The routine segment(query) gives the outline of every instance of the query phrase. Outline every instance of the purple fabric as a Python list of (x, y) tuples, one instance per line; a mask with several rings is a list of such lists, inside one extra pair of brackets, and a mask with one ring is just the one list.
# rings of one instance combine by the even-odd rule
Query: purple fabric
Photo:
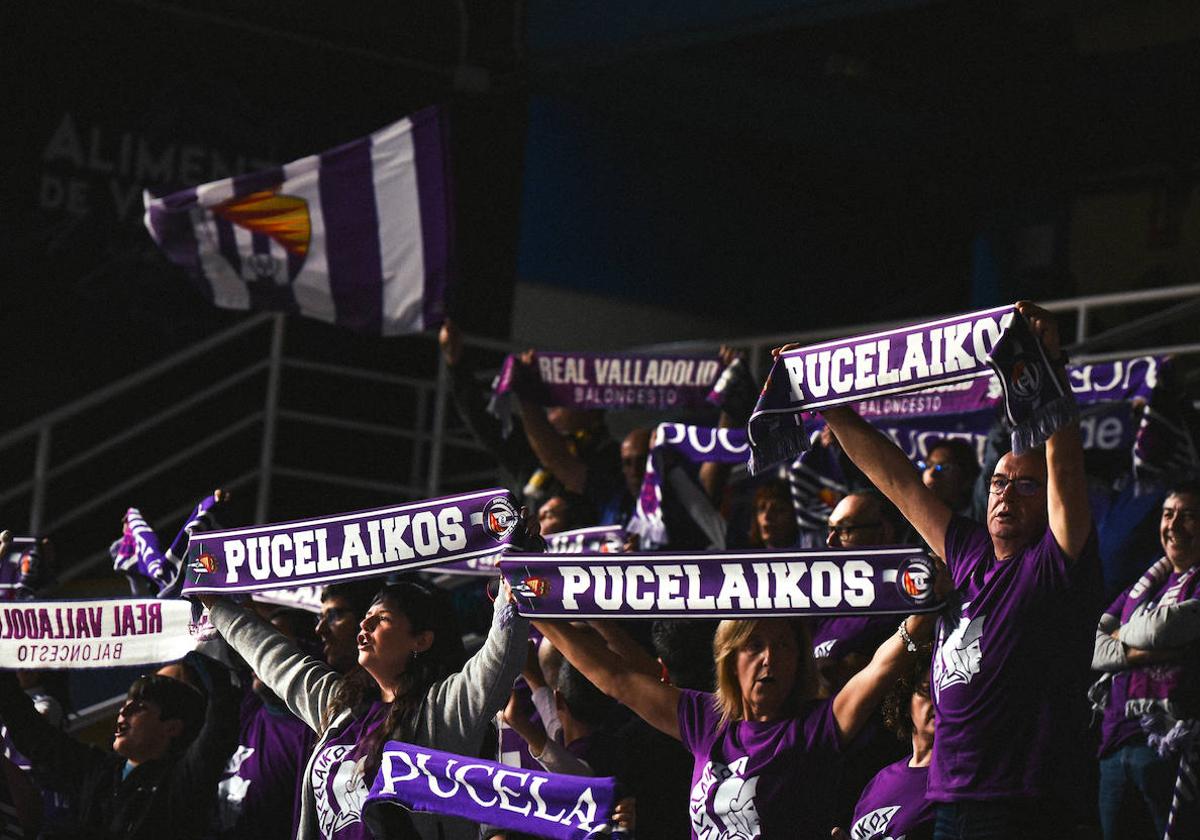
[(1006, 306), (851, 338), (841, 339), (785, 352), (776, 359), (748, 425), (752, 454), (749, 468), (756, 473), (779, 461), (791, 460), (808, 446), (800, 413), (836, 405), (842, 405), (989, 376), (989, 353), (1015, 315), (1012, 306)]
[(27, 562), (25, 558), (37, 549), (37, 540), (32, 537), (12, 537), (5, 554), (0, 559), (0, 601), (8, 601), (18, 599), (23, 576), (23, 567)]
[(929, 786), (929, 798), (944, 802), (1012, 797), (1032, 798), (1047, 794), (1055, 773), (1061, 772), (1055, 762), (1074, 733), (1069, 725), (1074, 691), (1084, 691), (1070, 682), (1090, 662), (1094, 626), (1091, 607), (1099, 588), (1099, 564), (1094, 534), (1074, 563), (1063, 554), (1049, 529), (1038, 542), (1011, 559), (997, 561), (987, 529), (962, 517), (953, 518), (945, 537), (946, 560), (957, 591), (939, 620), (930, 682), (938, 721)]
[(1078, 420), (1077, 404), (1069, 387), (1058, 379), (1059, 366), (1051, 364), (1041, 344), (1023, 317), (1015, 317), (991, 350), (989, 363), (996, 372), (1004, 393), (1004, 412), (1011, 430), (1012, 451), (1019, 455), (1043, 443), (1058, 429)]
[(618, 615), (632, 617), (722, 618), (797, 615), (868, 614), (907, 614), (940, 608), (933, 596), (931, 562), (923, 552), (909, 548), (860, 549), (675, 553), (631, 553), (612, 559), (536, 554), (506, 553), (499, 564), (516, 597), (519, 613), (532, 618), (597, 618)]
[(721, 374), (720, 362), (716, 359), (691, 356), (552, 352), (538, 352), (532, 366), (521, 365), (515, 355), (508, 356), (493, 386), (493, 396), (489, 408), (500, 420), (506, 434), (511, 427), (512, 395), (545, 406), (564, 406), (579, 409), (627, 409), (679, 411), (706, 406), (713, 384)]
[(934, 804), (926, 798), (929, 767), (909, 767), (910, 756), (883, 768), (865, 787), (855, 808), (850, 832), (851, 840), (884, 840), (888, 838), (900, 838), (920, 829), (931, 829), (934, 818)]
[(360, 745), (383, 723), (389, 706), (377, 700), (370, 707), (365, 715), (353, 721), (321, 747), (311, 765), (311, 781), (314, 792), (316, 817), (323, 838), (330, 840), (373, 840), (373, 836), (362, 818), (362, 812), (368, 793), (368, 785), (358, 764), (363, 755)]
[(390, 740), (385, 746), (382, 765), (368, 797), (370, 808), (393, 803), (414, 811), (459, 817), (500, 828), (529, 832), (537, 836), (565, 840), (624, 836), (609, 830), (609, 819), (618, 799), (615, 779), (608, 777), (578, 777), (515, 768), (482, 759), (465, 757)]
[[(254, 838), (258, 840), (287, 840), (294, 837), (298, 823), (300, 795), (305, 763), (315, 743), (315, 734), (304, 723), (281, 707), (268, 707), (254, 691), (247, 691), (240, 709), (241, 729), (238, 746), (230, 757), (218, 789), (218, 819), (221, 838)], [(291, 820), (284, 819), (283, 814), (291, 814)]]
[(171, 581), (175, 572), (161, 550), (158, 537), (137, 508), (129, 507), (123, 519), (123, 536), (110, 546), (110, 553), (114, 561), (114, 569), (124, 572), (134, 572), (150, 580), (160, 589)]
[(447, 115), (443, 109), (427, 108), (411, 116), (418, 197), (420, 209), (423, 261), (425, 266), (424, 327), (429, 330), (438, 326), (444, 321), (444, 303), (447, 286), (455, 276), (453, 240), (455, 233)]
[(545, 536), (547, 551), (555, 554), (600, 553), (607, 554), (620, 553), (623, 543), (624, 529), (618, 525), (603, 525), (565, 531)]
[(896, 631), (897, 620), (894, 615), (882, 616), (844, 616), (814, 618), (810, 625), (814, 656), (820, 658), (840, 659), (852, 653), (873, 655), (878, 646)]
[(223, 180), (160, 197), (144, 194), (146, 228), (170, 261), (182, 266), (209, 300), (223, 307), (294, 312), (361, 331), (387, 335), (417, 332), (441, 322), (445, 291), (454, 274), (452, 206), (441, 111), (432, 107), (366, 137), (280, 167)]
[(681, 741), (694, 757), (690, 811), (693, 840), (704, 838), (829, 838), (830, 812), (840, 755), (840, 744), (830, 700), (809, 702), (796, 717), (767, 723), (741, 720), (721, 727), (712, 694), (683, 690), (679, 699), (678, 718)]
[(384, 278), (379, 240), (379, 223), (372, 172), (370, 139), (359, 139), (322, 154), (319, 173), (321, 206), (329, 248), (327, 254), (330, 288), (336, 312), (336, 324), (367, 333), (382, 333), (383, 289)]
[(522, 533), (520, 515), (510, 495), (502, 489), (494, 489), (385, 508), (255, 527), (205, 532), (190, 545), (183, 594), (247, 592), (381, 576), (393, 572), (495, 555)]
[[(1132, 739), (1145, 735), (1140, 722), (1140, 717), (1155, 708), (1167, 712), (1176, 719), (1181, 693), (1194, 694), (1199, 686), (1195, 675), (1183, 664), (1161, 664), (1131, 668), (1113, 674), (1109, 697), (1102, 716), (1099, 755), (1103, 756)], [(1141, 606), (1152, 607), (1165, 601), (1164, 595), (1172, 590), (1171, 604), (1200, 598), (1200, 567), (1192, 567), (1181, 576), (1178, 572), (1163, 567), (1164, 560), (1160, 560), (1134, 585), (1117, 597), (1105, 613), (1119, 619), (1124, 625)], [(1158, 575), (1152, 574), (1156, 568), (1163, 570)]]
[(744, 463), (748, 449), (747, 435), (744, 429), (702, 427), (675, 423), (662, 423), (655, 429), (642, 486), (627, 531), (641, 535), (641, 547), (648, 549), (665, 545), (668, 537), (662, 511), (662, 479), (664, 472), (663, 455), (667, 452), (674, 452), (690, 463), (712, 462), (729, 464)]

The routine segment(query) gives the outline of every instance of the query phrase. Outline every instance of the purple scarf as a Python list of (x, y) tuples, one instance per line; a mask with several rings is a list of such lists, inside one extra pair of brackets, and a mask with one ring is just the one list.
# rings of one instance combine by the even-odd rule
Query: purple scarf
[(114, 570), (146, 579), (154, 586), (158, 597), (177, 597), (182, 580), (179, 570), (187, 551), (188, 542), (193, 534), (210, 528), (213, 524), (212, 511), (219, 503), (214, 493), (202, 500), (192, 512), (165, 553), (161, 549), (158, 537), (137, 508), (129, 507), (123, 520), (123, 536), (109, 547), (114, 563)]
[(364, 820), (372, 822), (370, 811), (393, 803), (417, 812), (459, 817), (474, 822), (560, 840), (585, 840), (602, 837), (629, 837), (610, 826), (609, 819), (618, 800), (616, 779), (609, 777), (580, 777), (520, 769), (478, 758), (470, 758), (390, 740), (384, 748), (381, 767), (364, 804)]
[(548, 352), (538, 352), (532, 365), (524, 366), (513, 354), (507, 357), (495, 382), (489, 410), (500, 419), (504, 435), (511, 430), (512, 396), (543, 406), (563, 406), (578, 409), (638, 409), (676, 412), (705, 406), (721, 371), (719, 360), (693, 356)]
[[(1172, 724), (1183, 716), (1174, 698), (1183, 674), (1183, 665), (1160, 664), (1130, 669), (1127, 689), (1125, 713), (1127, 717), (1136, 718), (1149, 714), (1162, 717)], [(1171, 574), (1173, 565), (1164, 557), (1153, 564), (1131, 589), (1121, 612), (1120, 620), (1123, 625), (1139, 610), (1175, 605), (1195, 596), (1200, 586), (1200, 565), (1193, 566), (1178, 577), (1174, 585), (1164, 590), (1163, 586)]]
[(149, 580), (160, 590), (166, 587), (176, 575), (160, 549), (158, 537), (137, 508), (129, 507), (123, 519), (123, 536), (111, 545), (110, 552), (114, 562), (114, 570), (126, 573), (136, 573)]
[(744, 429), (719, 428), (692, 426), (679, 423), (661, 423), (655, 430), (647, 463), (645, 475), (633, 515), (628, 526), (628, 531), (641, 536), (640, 546), (646, 550), (667, 544), (667, 533), (662, 510), (662, 480), (664, 472), (663, 457), (666, 452), (674, 452), (690, 463), (718, 462), (727, 464), (744, 463), (748, 448), (747, 435)]
[(204, 593), (225, 594), (304, 586), (372, 577), (497, 554), (523, 532), (520, 515), (509, 493), (499, 488), (396, 506), (256, 527), (207, 532), (191, 544), (183, 594)]
[(533, 619), (627, 617), (727, 618), (802, 615), (874, 614), (908, 614), (939, 609), (933, 593), (933, 566), (926, 554), (912, 548), (881, 548), (877, 549), (661, 553), (630, 553), (616, 560), (535, 554), (505, 553), (500, 566), (515, 595), (519, 613)]
[[(759, 473), (769, 465), (794, 458), (808, 446), (802, 414), (826, 407), (851, 404), (989, 376), (994, 369), (1010, 402), (1009, 413), (1023, 424), (1014, 431), (1014, 442), (1024, 444), (1047, 431), (1050, 421), (1070, 413), (1061, 403), (1068, 402), (1036, 342), (1034, 354), (1027, 352), (1032, 334), (1011, 306), (1007, 306), (788, 351), (776, 358), (749, 424), (752, 473)], [(1002, 357), (993, 359), (993, 347), (1001, 345)], [(1002, 333), (1014, 334), (1013, 325), (1017, 336), (1001, 343)]]

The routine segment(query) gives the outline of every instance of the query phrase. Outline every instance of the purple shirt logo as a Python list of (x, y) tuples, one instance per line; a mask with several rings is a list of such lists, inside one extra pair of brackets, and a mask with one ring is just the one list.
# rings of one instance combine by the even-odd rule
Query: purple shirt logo
[(939, 619), (939, 642), (937, 655), (934, 660), (933, 673), (935, 692), (939, 694), (947, 688), (961, 684), (969, 684), (980, 671), (982, 659), (981, 641), (986, 615), (970, 618), (966, 615), (969, 603), (964, 602), (957, 626), (949, 635), (945, 635), (946, 623), (944, 619)]
[(312, 780), (316, 803), (317, 819), (323, 837), (328, 840), (345, 827), (359, 822), (363, 803), (368, 791), (361, 772), (356, 761), (346, 759), (354, 748), (354, 744), (332, 744), (321, 750), (313, 764)]
[(898, 804), (877, 809), (863, 816), (854, 823), (851, 829), (851, 840), (872, 840), (883, 837), (896, 813), (901, 809)]
[(717, 762), (707, 762), (700, 779), (693, 788), (690, 799), (690, 812), (693, 831), (697, 840), (758, 840), (760, 833), (759, 817), (755, 801), (758, 777), (743, 778), (749, 757), (742, 757), (727, 765)]

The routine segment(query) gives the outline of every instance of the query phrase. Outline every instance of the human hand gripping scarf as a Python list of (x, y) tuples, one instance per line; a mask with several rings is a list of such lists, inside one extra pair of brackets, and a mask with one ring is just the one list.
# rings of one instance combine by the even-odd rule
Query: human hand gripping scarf
[(1051, 432), (1078, 417), (1070, 389), (1058, 379), (1056, 367), (1050, 364), (1040, 343), (1014, 307), (1007, 306), (782, 352), (772, 367), (748, 427), (751, 450), (750, 471), (755, 474), (778, 462), (792, 459), (809, 446), (802, 415), (806, 412), (990, 376), (994, 372), (999, 377), (1006, 402), (1006, 414), (1013, 426), (1013, 447), (1019, 454), (1045, 440)]

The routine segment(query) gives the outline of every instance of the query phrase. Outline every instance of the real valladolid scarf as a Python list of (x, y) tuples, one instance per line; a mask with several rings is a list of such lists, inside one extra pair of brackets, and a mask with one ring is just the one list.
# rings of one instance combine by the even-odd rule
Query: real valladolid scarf
[(532, 365), (523, 365), (516, 356), (508, 355), (493, 385), (493, 395), (489, 408), (500, 420), (505, 435), (511, 428), (512, 400), (514, 395), (538, 405), (610, 410), (630, 409), (676, 411), (702, 407), (722, 397), (714, 388), (722, 372), (718, 359), (689, 356), (663, 355), (538, 352)]
[(482, 759), (456, 755), (421, 746), (389, 741), (383, 750), (381, 767), (364, 805), (364, 820), (370, 825), (381, 807), (399, 805), (412, 811), (460, 817), (473, 822), (559, 840), (584, 840), (607, 837), (630, 839), (632, 835), (614, 830), (610, 818), (617, 802), (617, 784), (615, 778), (571, 776), (517, 768)]
[(145, 665), (178, 660), (194, 648), (207, 632), (207, 621), (192, 622), (190, 603), (178, 600), (136, 599), (80, 601), (31, 601), (0, 605), (0, 667), (9, 669), (26, 668), (103, 668), (130, 665)]
[(876, 549), (662, 553), (624, 553), (617, 562), (601, 558), (507, 552), (500, 562), (501, 569), (516, 598), (518, 613), (531, 618), (677, 617), (722, 618), (804, 615), (869, 614), (908, 614), (939, 609), (933, 589), (934, 571), (930, 557), (914, 548), (880, 548)]
[(642, 486), (627, 531), (641, 536), (641, 547), (647, 549), (665, 545), (668, 538), (662, 512), (663, 495), (664, 455), (671, 452), (694, 464), (713, 462), (729, 464), (745, 462), (748, 450), (747, 434), (744, 429), (702, 427), (677, 423), (662, 423), (655, 429)]
[(1006, 413), (1013, 422), (1013, 448), (1020, 453), (1046, 439), (1050, 432), (1078, 416), (1075, 404), (1025, 322), (1011, 306), (1007, 306), (782, 352), (773, 366), (749, 424), (751, 473), (756, 473), (773, 464), (792, 459), (809, 445), (801, 414), (823, 408), (854, 403), (989, 376), (993, 370), (1000, 379), (1007, 403)]
[(179, 572), (192, 534), (211, 528), (213, 511), (219, 503), (214, 493), (206, 497), (196, 506), (165, 553), (161, 549), (158, 537), (137, 508), (131, 506), (124, 516), (122, 537), (109, 546), (115, 570), (131, 575), (137, 575), (150, 582), (160, 597), (176, 597), (181, 579)]
[(305, 586), (365, 578), (498, 554), (523, 532), (520, 515), (509, 493), (500, 488), (389, 507), (278, 524), (205, 532), (191, 542), (183, 595), (203, 593), (225, 594)]

